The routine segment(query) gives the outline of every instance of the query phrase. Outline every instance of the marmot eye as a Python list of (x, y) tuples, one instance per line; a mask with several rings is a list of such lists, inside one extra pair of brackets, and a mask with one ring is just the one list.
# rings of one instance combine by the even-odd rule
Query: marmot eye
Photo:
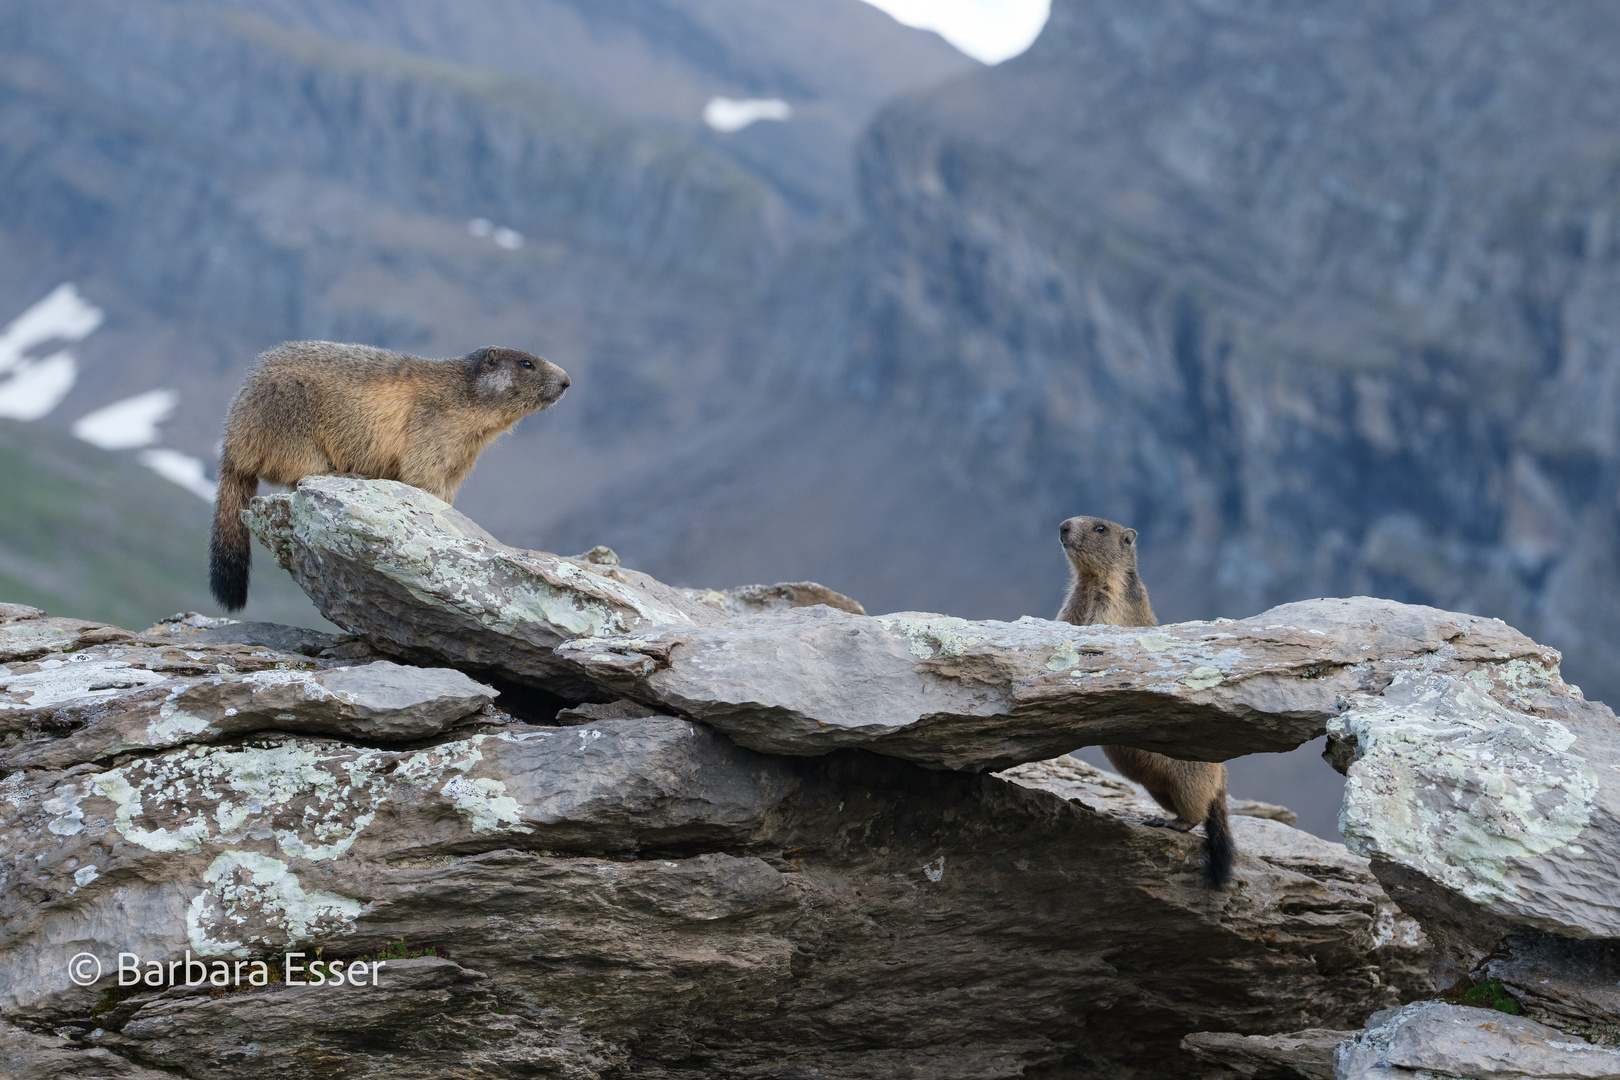
[(533, 369), (534, 366), (533, 362), (527, 359), (520, 360), (520, 366), (526, 369)]
[(1095, 526), (1093, 531), (1100, 533), (1105, 533), (1107, 530), (1106, 526), (1100, 524)]

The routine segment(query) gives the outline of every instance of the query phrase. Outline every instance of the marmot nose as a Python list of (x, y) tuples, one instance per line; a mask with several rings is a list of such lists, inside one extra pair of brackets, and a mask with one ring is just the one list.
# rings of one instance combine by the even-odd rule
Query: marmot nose
[(560, 385), (561, 389), (567, 390), (566, 389), (571, 386), (571, 378), (565, 373), (561, 375)]

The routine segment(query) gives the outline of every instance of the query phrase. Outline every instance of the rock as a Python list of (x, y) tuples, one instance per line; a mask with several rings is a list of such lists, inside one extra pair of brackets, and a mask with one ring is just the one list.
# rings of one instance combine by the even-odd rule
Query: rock
[(291, 494), (255, 498), (247, 517), (254, 531), (308, 593), (326, 618), (391, 654), (418, 662), (455, 664), (539, 687), (578, 700), (602, 695), (601, 688), (552, 656), (555, 647), (568, 639), (601, 634), (635, 634), (658, 626), (716, 624), (732, 611), (850, 600), (811, 584), (767, 587), (758, 592), (689, 594), (606, 560), (574, 559), (507, 547), (434, 496), (400, 483), (310, 476)]
[(1187, 1036), (1180, 1045), (1200, 1061), (1223, 1066), (1242, 1080), (1282, 1080), (1299, 1076), (1311, 1080), (1335, 1080), (1335, 1061), (1337, 1047), (1352, 1036), (1354, 1032), (1325, 1029), (1310, 1029), (1288, 1034), (1263, 1036), (1257, 1035), (1246, 1036), (1225, 1032), (1200, 1032)]
[[(134, 634), (104, 624), (83, 620), (47, 617), (41, 613), (37, 616), (25, 616), (0, 622), (0, 665), (31, 660), (53, 653), (65, 652), (100, 644), (133, 638)], [(7, 605), (18, 609), (22, 605)]]
[(1500, 981), (1508, 993), (1519, 1001), (1527, 1015), (1605, 1046), (1620, 1046), (1620, 943), (1609, 941), (1579, 941), (1548, 934), (1527, 933), (1514, 935), (1501, 943), (1483, 966), (1484, 977)]
[(1406, 1077), (1526, 1078), (1553, 1080), (1620, 1080), (1620, 1052), (1574, 1040), (1557, 1030), (1524, 1018), (1489, 1010), (1431, 1002), (1418, 1002), (1379, 1018), (1339, 1051), (1336, 1075), (1342, 1080), (1396, 1080)]
[(1328, 728), (1341, 756), (1350, 761), (1341, 824), (1349, 847), (1371, 859), (1374, 871), (1406, 911), (1416, 916), (1453, 963), (1444, 980), (1471, 969), (1508, 934), (1526, 928), (1577, 938), (1620, 938), (1620, 910), (1614, 902), (1620, 842), (1620, 726), (1607, 706), (1586, 700), (1559, 678), (1554, 655), (1457, 664), (1445, 653), (1401, 672), (1378, 694), (1352, 690)]
[(11, 1080), (170, 1080), (173, 1074), (147, 1069), (131, 1063), (111, 1051), (62, 1038), (43, 1036), (0, 1022), (0, 1074)]
[(1228, 797), (1228, 814), (1271, 819), (1292, 827), (1297, 825), (1298, 817), (1294, 811), (1287, 807), (1252, 799), (1235, 799)]
[[(1140, 825), (1150, 809), (1126, 782), (1071, 758), (992, 776), (933, 771), (899, 760), (848, 751), (812, 758), (771, 757), (740, 747), (693, 720), (654, 715), (450, 738), (421, 749), (377, 749), (288, 734), (158, 751), (116, 765), (10, 772), (0, 786), (0, 1010), (7, 1020), (80, 1032), (76, 1041), (197, 1078), (224, 1078), (269, 1065), (292, 1078), (383, 1068), (398, 1077), (440, 1077), (451, 1059), (489, 1075), (760, 1077), (789, 1060), (806, 1075), (1011, 1077), (1085, 1058), (1152, 1076), (1185, 1075), (1180, 1038), (1218, 1025), (1277, 1030), (1351, 1025), (1405, 993), (1423, 993), (1428, 951), (1356, 856), (1269, 819), (1237, 818), (1238, 884), (1214, 894), (1202, 882), (1200, 837)], [(215, 994), (212, 986), (143, 987), (94, 1019), (123, 950), (155, 961), (280, 959), (287, 950), (345, 961), (432, 952), (379, 970), (380, 986), (335, 991), (278, 983)], [(91, 988), (71, 985), (64, 966), (79, 951), (103, 958), (106, 974)]]
[(203, 616), (193, 612), (183, 612), (164, 620), (138, 635), (136, 640), (144, 644), (174, 644), (195, 647), (202, 645), (241, 644), (261, 646), (281, 652), (332, 660), (381, 659), (381, 655), (351, 635), (334, 635), (311, 629), (263, 622), (248, 622)]
[(866, 611), (859, 602), (815, 582), (797, 582), (766, 586), (758, 585), (722, 590), (681, 589), (688, 597), (731, 614), (753, 614), (819, 605), (823, 605), (852, 614), (865, 615)]
[(865, 618), (819, 606), (706, 626), (665, 627), (614, 637), (583, 638), (557, 646), (556, 656), (620, 695), (661, 705), (712, 724), (744, 745), (772, 753), (814, 754), (854, 745), (939, 768), (990, 769), (1051, 757), (1083, 745), (1121, 743), (1208, 760), (1291, 748), (1318, 736), (1354, 694), (1376, 708), (1381, 690), (1404, 672), (1428, 665), (1459, 673), (1475, 663), (1500, 668), (1516, 659), (1544, 669), (1556, 665), (1556, 655), (1496, 621), (1366, 598), (1288, 604), (1245, 620), (1177, 624), (1152, 628), (1080, 627), (1030, 617), (1005, 624), (912, 613)]
[[(206, 644), (190, 638), (184, 646), (145, 644), (165, 636), (148, 634), (126, 644), (98, 645), (0, 666), (0, 733), (14, 741), (7, 758), (11, 768), (49, 768), (102, 760), (127, 751), (158, 749), (264, 730), (287, 730), (396, 742), (433, 737), (492, 702), (497, 692), (452, 669), (404, 667), (385, 660), (347, 667), (241, 643)], [(117, 631), (99, 637), (132, 638), (127, 632)], [(39, 619), (23, 626), (62, 621)], [(86, 639), (82, 633), (62, 649)]]
[(1261, 751), (1287, 750), (1320, 735), (1351, 695), (1376, 711), (1383, 688), (1423, 667), (1460, 676), (1474, 667), (1555, 670), (1558, 656), (1498, 621), (1366, 598), (1288, 604), (1249, 619), (1146, 628), (1080, 627), (1034, 618), (1004, 624), (913, 613), (867, 617), (849, 600), (809, 583), (709, 593), (677, 590), (617, 565), (507, 548), (433, 496), (394, 482), (311, 476), (291, 494), (260, 497), (248, 514), (249, 522), (330, 619), (390, 653), (420, 662), (486, 670), (576, 701), (628, 698), (700, 719), (755, 750), (800, 755), (856, 746), (939, 768), (992, 769), (1058, 756), (1084, 744), (1122, 743), (1212, 760)]

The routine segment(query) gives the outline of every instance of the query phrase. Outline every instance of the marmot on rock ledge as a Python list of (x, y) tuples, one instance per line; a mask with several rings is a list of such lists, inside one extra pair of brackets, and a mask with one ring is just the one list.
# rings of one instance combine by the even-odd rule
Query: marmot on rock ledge
[(225, 610), (239, 610), (247, 601), (252, 541), (240, 514), (257, 490), (259, 479), (288, 485), (313, 474), (345, 474), (402, 481), (450, 502), (484, 448), (528, 414), (552, 406), (572, 382), (566, 372), (546, 360), (518, 350), (490, 347), (448, 360), (425, 359), (367, 346), (310, 341), (284, 344), (261, 355), (231, 405), (226, 424), (210, 550), (210, 588)]
[[(1137, 531), (1096, 517), (1073, 517), (1060, 525), (1060, 538), (1074, 574), (1059, 620), (1078, 625), (1096, 624), (1145, 627), (1157, 625), (1146, 590), (1138, 575), (1135, 545)], [(1224, 764), (1177, 759), (1132, 747), (1106, 745), (1101, 748), (1120, 773), (1143, 786), (1158, 804), (1177, 815), (1175, 820), (1154, 819), (1148, 823), (1188, 831), (1203, 822), (1209, 849), (1206, 868), (1211, 887), (1222, 888), (1229, 881), (1235, 853), (1226, 808), (1227, 776)]]

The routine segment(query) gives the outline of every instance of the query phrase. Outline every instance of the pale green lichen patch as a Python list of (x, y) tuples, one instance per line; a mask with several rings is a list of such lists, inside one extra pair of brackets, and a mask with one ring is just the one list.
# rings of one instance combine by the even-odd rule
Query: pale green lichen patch
[(1379, 698), (1363, 697), (1350, 711), (1328, 722), (1329, 735), (1352, 742), (1360, 755), (1349, 767), (1341, 824), (1348, 846), (1359, 854), (1405, 864), (1475, 902), (1516, 904), (1538, 892), (1536, 870), (1523, 877), (1518, 863), (1572, 846), (1590, 821), (1598, 790), (1595, 773), (1584, 757), (1571, 752), (1576, 736), (1559, 721), (1510, 710), (1489, 693), (1489, 677), (1453, 677), (1417, 671), (1400, 673)]
[(1177, 639), (1160, 631), (1156, 630), (1140, 635), (1137, 640), (1139, 645), (1150, 653), (1160, 653), (1184, 644)]
[(171, 694), (160, 707), (158, 718), (150, 722), (147, 729), (148, 741), (156, 746), (171, 745), (209, 730), (210, 722), (205, 718), (183, 710), (175, 702), (176, 694)]
[(248, 955), (250, 944), (276, 947), (350, 932), (364, 905), (358, 900), (323, 890), (306, 891), (297, 875), (281, 860), (257, 852), (229, 850), (217, 856), (202, 875), (207, 889), (192, 899), (186, 915), (188, 942), (200, 956)]
[[(499, 779), (469, 775), (485, 756), (480, 748), (490, 736), (478, 735), (405, 755), (291, 738), (266, 746), (242, 748), (199, 746), (122, 766), (93, 777), (93, 791), (114, 803), (114, 826), (128, 841), (162, 853), (187, 853), (212, 845), (239, 846), (250, 841), (273, 841), (282, 858), (327, 861), (347, 854), (387, 801), (411, 792), (446, 799), (476, 833), (533, 831), (521, 823), (522, 808)], [(70, 818), (72, 810), (64, 804), (62, 814)]]
[(1082, 660), (1075, 647), (1076, 642), (1068, 641), (1059, 646), (1045, 664), (1047, 670), (1055, 672), (1066, 671), (1077, 666)]
[(1202, 690), (1211, 688), (1221, 683), (1224, 677), (1218, 669), (1206, 666), (1195, 667), (1190, 673), (1179, 681), (1193, 690)]
[(348, 851), (387, 794), (388, 782), (380, 772), (382, 754), (290, 740), (270, 746), (238, 749), (199, 747), (134, 763), (97, 775), (92, 783), (116, 806), (114, 825), (126, 839), (154, 851), (179, 853), (196, 850), (208, 843), (229, 843), (248, 835), (274, 839), (287, 856), (327, 860)]
[(951, 658), (960, 657), (969, 649), (984, 642), (986, 635), (967, 629), (978, 625), (964, 619), (945, 616), (923, 616), (891, 615), (879, 617), (877, 621), (889, 632), (898, 635), (906, 641), (911, 654), (920, 659)]
[(505, 782), (490, 778), (471, 779), (464, 776), (451, 777), (440, 792), (452, 801), (455, 808), (467, 818), (474, 832), (482, 834), (502, 832), (531, 833), (534, 829), (521, 823), (522, 807), (515, 799), (507, 795)]
[(130, 689), (161, 684), (170, 681), (166, 675), (134, 666), (128, 662), (89, 654), (75, 654), (63, 657), (49, 657), (34, 663), (22, 665), (0, 677), (0, 710), (17, 709), (35, 709), (70, 701), (96, 700), (113, 696)]

